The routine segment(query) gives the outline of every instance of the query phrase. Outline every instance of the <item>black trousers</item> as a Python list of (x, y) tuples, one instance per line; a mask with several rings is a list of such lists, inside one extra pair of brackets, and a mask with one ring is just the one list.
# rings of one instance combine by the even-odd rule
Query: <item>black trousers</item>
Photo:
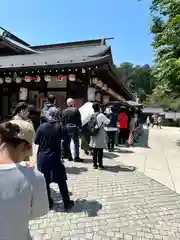
[(99, 165), (99, 167), (102, 167), (103, 165), (103, 149), (99, 148), (93, 148), (93, 166), (96, 167)]
[(109, 150), (113, 150), (114, 148), (115, 143), (116, 131), (107, 131), (108, 139), (108, 148)]
[(119, 144), (125, 144), (128, 139), (129, 134), (129, 130), (126, 128), (120, 128), (119, 137)]
[[(68, 206), (70, 200), (69, 193), (67, 185), (67, 182), (65, 181), (61, 181), (63, 182), (58, 183), (59, 188), (62, 198), (64, 205), (64, 207)], [(48, 197), (49, 203), (50, 205), (53, 201), (51, 197), (50, 185), (47, 181), (46, 184)]]

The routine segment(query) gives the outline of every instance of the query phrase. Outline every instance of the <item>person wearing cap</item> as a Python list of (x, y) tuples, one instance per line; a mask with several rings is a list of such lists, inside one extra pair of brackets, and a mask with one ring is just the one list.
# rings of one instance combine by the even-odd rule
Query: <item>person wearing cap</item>
[(50, 208), (54, 207), (53, 206), (53, 199), (51, 198), (50, 187), (50, 183), (53, 182), (58, 184), (60, 192), (62, 196), (63, 201), (65, 210), (68, 210), (72, 208), (74, 204), (74, 202), (70, 200), (68, 188), (67, 183), (67, 178), (65, 166), (61, 160), (61, 143), (63, 135), (63, 129), (62, 124), (60, 120), (60, 112), (56, 107), (52, 107), (47, 111), (46, 116), (47, 122), (40, 125), (36, 132), (35, 138), (35, 142), (38, 146), (37, 160), (37, 164), (38, 170), (43, 173), (46, 181), (49, 204)]
[[(29, 107), (27, 103), (25, 102), (19, 102), (16, 106), (13, 112), (12, 117), (13, 115), (12, 119), (15, 120), (22, 120), (30, 123), (33, 126), (31, 126), (33, 130), (34, 134), (32, 139), (34, 139), (35, 132), (34, 127), (32, 121), (28, 118), (29, 114)], [(25, 159), (25, 161), (29, 161), (30, 160), (29, 157), (32, 157), (33, 153), (33, 145), (31, 149), (29, 149), (29, 152)]]
[(80, 113), (78, 109), (78, 108), (75, 107), (74, 101), (72, 98), (68, 98), (66, 102), (67, 103), (67, 107), (63, 112), (62, 117), (62, 121), (64, 125), (66, 130), (65, 135), (67, 147), (68, 156), (68, 160), (71, 161), (73, 160), (73, 159), (70, 146), (72, 140), (74, 144), (74, 160), (76, 162), (83, 162), (83, 158), (82, 160), (79, 156), (79, 132), (82, 128), (81, 114)]
[(49, 207), (46, 186), (44, 176), (38, 171), (33, 168), (22, 165), (21, 162), (28, 154), (30, 148), (32, 148), (34, 131), (33, 133), (32, 125), (26, 121), (22, 120), (13, 120), (0, 124), (0, 224), (0, 239), (9, 240), (28, 240), (30, 236), (28, 227), (29, 221), (38, 217), (45, 215), (49, 211)]

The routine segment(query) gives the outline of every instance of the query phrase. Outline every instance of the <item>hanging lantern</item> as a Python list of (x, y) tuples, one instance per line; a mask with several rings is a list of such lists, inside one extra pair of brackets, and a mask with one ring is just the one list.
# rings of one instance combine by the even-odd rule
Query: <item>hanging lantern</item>
[(22, 82), (22, 78), (17, 76), (15, 79), (16, 84), (17, 83), (21, 83)]
[(101, 95), (98, 91), (95, 96), (95, 100), (99, 102), (101, 101)]
[(41, 80), (40, 76), (36, 76), (35, 82), (40, 82)]
[(93, 84), (97, 84), (98, 80), (97, 78), (92, 78), (92, 82)]
[(76, 75), (74, 74), (69, 74), (68, 77), (69, 81), (73, 82), (76, 81)]
[(103, 98), (103, 103), (106, 104), (108, 103), (110, 99), (109, 95), (104, 95)]
[(99, 80), (97, 83), (97, 84), (101, 89), (103, 86), (103, 82)]
[(7, 83), (11, 83), (12, 81), (12, 77), (5, 77), (5, 82)]
[(82, 69), (82, 73), (85, 74), (86, 72), (86, 71), (83, 67)]
[(31, 77), (29, 76), (25, 76), (24, 78), (25, 82), (31, 82)]
[(60, 82), (64, 80), (64, 76), (62, 75), (58, 75), (57, 77), (56, 75), (56, 79), (59, 83)]
[(13, 78), (13, 80), (14, 82), (17, 76), (17, 73), (15, 72), (14, 71)]
[(0, 78), (0, 83), (1, 85), (4, 81), (4, 80), (1, 76)]
[(107, 85), (105, 83), (103, 86), (103, 90), (106, 91), (107, 91)]
[(46, 82), (50, 82), (51, 80), (51, 76), (50, 75), (46, 75), (45, 74), (44, 79)]

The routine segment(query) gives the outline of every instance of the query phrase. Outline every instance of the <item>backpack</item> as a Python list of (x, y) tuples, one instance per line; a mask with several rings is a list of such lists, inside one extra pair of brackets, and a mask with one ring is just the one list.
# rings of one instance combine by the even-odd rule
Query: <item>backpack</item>
[(90, 120), (87, 124), (87, 129), (90, 136), (97, 136), (97, 135), (99, 132), (100, 128), (97, 124), (97, 117), (99, 113), (95, 114), (93, 114)]

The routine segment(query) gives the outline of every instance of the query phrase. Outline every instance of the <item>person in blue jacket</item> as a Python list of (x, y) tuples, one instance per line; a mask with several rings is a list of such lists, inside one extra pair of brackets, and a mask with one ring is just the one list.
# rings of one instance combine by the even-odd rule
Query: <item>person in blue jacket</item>
[(68, 210), (72, 208), (74, 204), (74, 202), (70, 200), (69, 193), (66, 181), (67, 181), (67, 177), (65, 167), (61, 159), (61, 142), (63, 135), (63, 128), (60, 119), (60, 112), (56, 107), (52, 107), (47, 111), (46, 116), (47, 122), (41, 124), (37, 130), (35, 137), (35, 144), (40, 145), (38, 146), (37, 161), (37, 167), (40, 172), (43, 173), (46, 181), (48, 197), (49, 201), (50, 208), (54, 207), (53, 206), (53, 199), (51, 198), (50, 187), (50, 183), (53, 182), (58, 184), (64, 205), (64, 210)]

